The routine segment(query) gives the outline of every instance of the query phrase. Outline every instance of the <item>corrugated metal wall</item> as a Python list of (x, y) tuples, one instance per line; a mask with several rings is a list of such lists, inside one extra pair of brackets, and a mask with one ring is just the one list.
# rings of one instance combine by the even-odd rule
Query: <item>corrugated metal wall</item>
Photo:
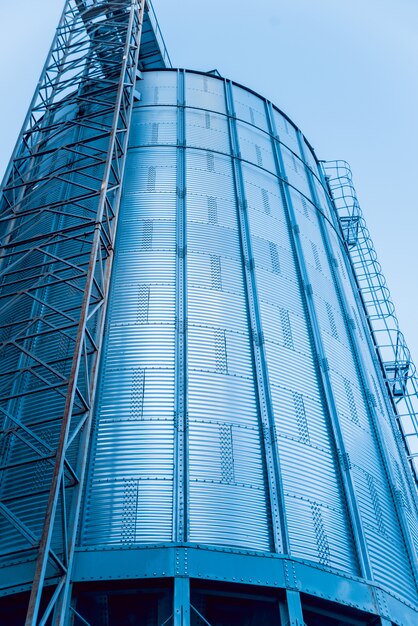
[[(79, 547), (108, 546), (119, 548), (158, 543), (182, 542), (286, 554), (372, 580), (409, 599), (414, 599), (415, 585), (401, 520), (403, 514), (416, 537), (416, 516), (388, 398), (353, 286), (345, 251), (314, 155), (297, 128), (269, 103), (249, 91), (217, 77), (189, 72), (146, 72), (139, 86), (143, 98), (134, 111), (115, 257)], [(29, 362), (9, 339), (19, 326), (64, 299), (60, 286), (51, 284), (39, 290), (38, 297), (9, 306), (17, 283), (30, 289), (39, 264), (54, 266), (45, 255), (35, 253), (3, 275), (0, 291), (4, 304), (0, 319), (4, 356), (0, 365), (0, 384), (10, 412), (45, 442), (57, 442), (63, 400), (56, 392), (47, 397), (26, 391), (38, 388)], [(0, 462), (11, 465), (0, 485), (3, 500), (24, 523), (26, 535), (2, 516), (0, 520), (0, 554), (3, 566), (28, 552), (31, 532), (40, 530), (53, 467), (48, 461), (37, 463), (34, 475), (27, 473), (28, 446), (11, 434)], [(71, 358), (71, 340), (52, 343), (39, 327), (31, 345), (39, 358), (55, 355), (64, 370)], [(52, 244), (47, 253), (83, 259), (89, 251), (85, 243), (75, 241)], [(33, 236), (53, 230), (57, 219), (47, 215), (29, 225)], [(44, 195), (32, 194), (33, 207), (61, 198), (58, 182)], [(81, 298), (74, 279), (72, 296), (65, 295), (68, 310)], [(65, 228), (71, 218), (64, 217), (59, 224)]]
[[(134, 112), (109, 306), (81, 538), (81, 546), (124, 545), (177, 541), (286, 553), (355, 575), (370, 576), (390, 589), (412, 597), (415, 585), (388, 474), (387, 455), (394, 470), (407, 507), (411, 505), (387, 402), (366, 336), (367, 330), (350, 281), (340, 237), (321, 182), (316, 160), (299, 131), (278, 110), (252, 92), (214, 76), (189, 72), (159, 71), (145, 73), (139, 88), (142, 97)], [(388, 452), (385, 456), (375, 419), (379, 420)]]

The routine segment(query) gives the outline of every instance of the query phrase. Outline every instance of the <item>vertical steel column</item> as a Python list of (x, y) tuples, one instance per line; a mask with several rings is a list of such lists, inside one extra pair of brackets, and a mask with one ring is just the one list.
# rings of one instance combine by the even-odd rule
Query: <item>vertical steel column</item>
[(188, 529), (187, 517), (188, 513), (188, 447), (187, 443), (188, 425), (187, 396), (187, 263), (186, 181), (186, 161), (185, 106), (185, 71), (180, 69), (177, 73), (177, 181), (176, 194), (177, 198), (176, 219), (176, 294), (175, 341), (175, 411), (174, 418), (175, 440), (173, 519), (174, 528), (173, 539), (178, 542), (187, 541)]
[(260, 415), (271, 510), (274, 551), (289, 554), (290, 550), (286, 518), (286, 514), (274, 416), (264, 344), (264, 340), (259, 305), (252, 250), (250, 229), (247, 213), (247, 204), (242, 167), (238, 133), (231, 81), (225, 81), (227, 115), (231, 145), (235, 190), (237, 201), (237, 209), (240, 238), (241, 252), (244, 265), (247, 311), (252, 341), (252, 351), (259, 409)]
[(190, 579), (187, 577), (174, 577), (174, 596), (173, 619), (174, 621), (173, 626), (190, 626)]
[[(318, 210), (318, 219), (325, 248), (332, 274), (335, 288), (340, 300), (344, 321), (357, 368), (365, 402), (376, 436), (378, 447), (387, 479), (395, 511), (401, 526), (406, 550), (411, 566), (412, 574), (417, 585), (418, 579), (417, 554), (406, 517), (397, 494), (394, 472), (386, 447), (376, 408), (372, 403), (366, 400), (372, 395), (372, 382), (368, 371), (364, 364), (357, 338), (352, 327), (349, 322), (349, 308), (344, 290), (341, 286), (341, 281), (338, 268), (333, 261), (332, 246), (323, 215)], [(314, 181), (312, 171), (306, 167), (307, 176), (313, 200), (316, 206), (320, 206), (319, 200)], [(298, 142), (304, 162), (306, 162), (306, 155), (302, 136), (298, 130)]]
[(345, 461), (347, 457), (344, 439), (341, 429), (329, 373), (329, 368), (325, 353), (311, 286), (304, 256), (300, 235), (300, 230), (288, 185), (288, 181), (280, 146), (280, 138), (277, 131), (272, 111), (272, 104), (266, 101), (266, 111), (273, 147), (279, 181), (285, 203), (289, 232), (292, 240), (295, 253), (295, 258), (304, 289), (302, 295), (304, 299), (318, 360), (318, 380), (322, 382), (326, 409), (329, 416), (332, 435), (340, 466), (340, 472), (344, 493), (348, 508), (361, 574), (366, 580), (372, 580), (372, 573), (360, 513), (358, 509), (354, 485), (349, 466)]
[(289, 611), (287, 598), (282, 599), (284, 600), (279, 600), (278, 607), (279, 622), (280, 626), (288, 626), (290, 618), (289, 617)]
[(286, 590), (287, 607), (289, 618), (289, 626), (304, 626), (305, 624), (303, 616), (302, 606), (301, 602), (300, 593), (294, 590)]

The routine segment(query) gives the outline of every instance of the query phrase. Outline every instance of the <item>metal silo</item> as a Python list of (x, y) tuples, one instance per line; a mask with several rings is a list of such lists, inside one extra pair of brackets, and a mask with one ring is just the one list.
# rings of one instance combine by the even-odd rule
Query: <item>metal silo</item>
[(152, 8), (137, 1), (87, 2), (69, 0), (37, 93), (4, 182), (0, 297), (2, 429), (0, 500), (0, 624), (64, 624), (99, 626), (222, 626), (415, 624), (418, 612), (416, 566), (416, 375), (393, 310), (345, 163), (320, 163), (300, 130), (272, 102), (217, 74), (170, 69)]

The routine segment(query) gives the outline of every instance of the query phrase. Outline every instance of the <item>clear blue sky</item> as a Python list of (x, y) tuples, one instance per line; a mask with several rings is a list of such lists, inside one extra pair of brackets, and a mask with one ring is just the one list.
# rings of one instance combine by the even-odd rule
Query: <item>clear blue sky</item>
[[(203, 70), (218, 69), (222, 74), (244, 84), (272, 100), (297, 123), (314, 147), (319, 158), (327, 159), (342, 158), (351, 163), (358, 194), (396, 306), (402, 328), (418, 363), (418, 330), (416, 321), (418, 305), (418, 156), (418, 0), (260, 0), (256, 3), (249, 0), (153, 0), (174, 66)], [(63, 0), (22, 0), (13, 3), (2, 0), (0, 4), (0, 73), (2, 80), (0, 107), (1, 142), (0, 169), (3, 173), (37, 81), (63, 5)]]

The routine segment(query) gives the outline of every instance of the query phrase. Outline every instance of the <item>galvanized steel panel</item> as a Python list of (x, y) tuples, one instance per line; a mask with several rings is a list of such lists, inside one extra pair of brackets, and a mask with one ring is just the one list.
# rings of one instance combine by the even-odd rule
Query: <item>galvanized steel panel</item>
[(147, 72), (145, 75), (147, 79), (138, 83), (138, 90), (141, 97), (140, 102), (136, 105), (141, 107), (149, 105), (177, 105), (177, 76), (176, 72), (165, 72), (161, 73), (157, 72)]
[(297, 135), (297, 129), (292, 122), (291, 122), (279, 111), (273, 107), (273, 117), (274, 121), (278, 134), (280, 142), (286, 146), (287, 146), (296, 154), (300, 154), (299, 145)]
[(226, 112), (224, 85), (224, 80), (204, 74), (200, 74), (191, 72), (187, 72), (185, 78), (185, 83), (186, 99), (188, 107), (199, 108), (208, 111), (214, 111), (222, 113)]
[(198, 147), (207, 150), (213, 150), (219, 152), (230, 153), (230, 144), (227, 120), (224, 116), (210, 112), (192, 109), (187, 109), (186, 114), (186, 139), (188, 147)]
[(268, 131), (268, 124), (265, 112), (265, 105), (263, 99), (248, 90), (236, 85), (233, 86), (234, 107), (237, 118), (250, 124), (264, 131)]
[(281, 151), (284, 163), (284, 167), (290, 184), (297, 190), (304, 194), (309, 199), (311, 195), (306, 171), (306, 167), (303, 161), (291, 150), (284, 146), (281, 146)]
[(243, 159), (260, 167), (270, 172), (275, 172), (275, 164), (270, 137), (266, 134), (247, 124), (238, 121), (237, 125), (240, 147), (240, 154)]
[(169, 107), (161, 106), (159, 109), (158, 119), (156, 119), (154, 107), (148, 108), (144, 106), (140, 111), (136, 108), (133, 113), (130, 132), (129, 145), (131, 148), (152, 145), (177, 145), (177, 112), (176, 107)]

